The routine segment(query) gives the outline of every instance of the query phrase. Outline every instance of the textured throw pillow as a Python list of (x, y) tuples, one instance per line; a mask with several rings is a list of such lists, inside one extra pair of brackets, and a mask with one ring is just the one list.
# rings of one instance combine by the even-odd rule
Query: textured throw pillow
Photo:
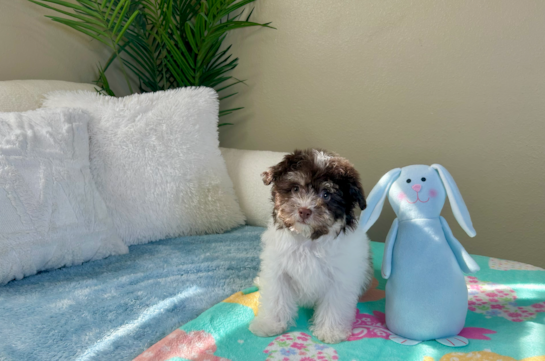
[(110, 97), (91, 92), (77, 91), (78, 92), (62, 91), (46, 94), (45, 107), (68, 107), (83, 108), (93, 115), (89, 124), (91, 159), (91, 169), (97, 186), (107, 205), (119, 235), (127, 245), (142, 243), (175, 236), (222, 232), (244, 223), (244, 217), (239, 206), (219, 148), (217, 125), (219, 105), (216, 92), (209, 88), (200, 87), (196, 88), (183, 88), (154, 93), (136, 94), (122, 98)]
[(89, 117), (85, 112), (66, 109), (47, 109), (18, 113), (0, 113), (0, 284), (34, 274), (39, 271), (73, 265), (114, 255), (127, 253), (128, 249), (116, 234), (106, 207), (93, 182), (89, 165), (89, 147), (87, 126)]

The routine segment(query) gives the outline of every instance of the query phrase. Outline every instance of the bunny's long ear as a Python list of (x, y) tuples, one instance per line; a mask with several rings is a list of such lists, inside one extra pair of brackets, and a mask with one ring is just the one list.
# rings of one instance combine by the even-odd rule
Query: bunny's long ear
[(462, 228), (470, 237), (474, 237), (477, 233), (473, 227), (469, 212), (460, 192), (453, 178), (446, 168), (438, 164), (434, 164), (430, 166), (437, 170), (445, 188), (449, 199), (454, 216)]
[(386, 196), (392, 184), (399, 176), (401, 172), (401, 168), (397, 168), (390, 171), (383, 176), (371, 191), (367, 199), (367, 208), (362, 213), (360, 217), (360, 227), (366, 232), (377, 220), (382, 210)]

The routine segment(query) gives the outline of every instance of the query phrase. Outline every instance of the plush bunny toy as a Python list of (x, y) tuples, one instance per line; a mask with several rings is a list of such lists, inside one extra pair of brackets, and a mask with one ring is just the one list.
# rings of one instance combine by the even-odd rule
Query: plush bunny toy
[(463, 337), (457, 336), (464, 326), (468, 305), (468, 294), (463, 273), (472, 273), (478, 271), (479, 267), (455, 237), (446, 221), (440, 214), (448, 194), (454, 216), (470, 238), (476, 235), (466, 206), (453, 178), (443, 166), (435, 164), (431, 166), (421, 165), (413, 165), (392, 170), (385, 174), (371, 191), (367, 200), (367, 207), (360, 217), (360, 225), (365, 232), (373, 225), (381, 213), (386, 195), (397, 216), (392, 225), (386, 239), (382, 269), (382, 276), (388, 280), (386, 287), (386, 325), (395, 335), (390, 336), (391, 340), (407, 345), (413, 345), (425, 340), (433, 339), (447, 346), (465, 346), (469, 342)]

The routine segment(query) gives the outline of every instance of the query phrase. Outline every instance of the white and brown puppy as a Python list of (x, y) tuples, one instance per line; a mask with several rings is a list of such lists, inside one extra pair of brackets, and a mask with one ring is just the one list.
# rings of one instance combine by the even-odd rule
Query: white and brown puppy
[(350, 335), (355, 317), (358, 298), (369, 286), (372, 275), (369, 241), (365, 233), (359, 229), (354, 213), (355, 207), (365, 208), (366, 204), (358, 173), (348, 160), (333, 153), (321, 150), (309, 149), (286, 155), (282, 161), (262, 174), (265, 185), (273, 184), (272, 195), (274, 206), (272, 221), (262, 237), (261, 267), (258, 282), (260, 289), (260, 304), (258, 314), (250, 326), (250, 331), (259, 336), (265, 337), (283, 333), (293, 322), (299, 306), (315, 308), (311, 330), (317, 338), (326, 343), (335, 343), (345, 340)]

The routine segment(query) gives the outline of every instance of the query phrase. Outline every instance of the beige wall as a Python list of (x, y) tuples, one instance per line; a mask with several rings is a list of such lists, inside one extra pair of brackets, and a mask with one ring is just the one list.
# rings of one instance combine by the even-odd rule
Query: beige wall
[[(447, 206), (444, 212), (456, 235), (470, 252), (512, 259), (545, 266), (545, 161), (545, 1), (503, 1), (388, 1), (258, 0), (254, 19), (272, 22), (279, 30), (255, 29), (243, 30), (230, 36), (241, 63), (234, 75), (247, 80), (248, 86), (239, 86), (240, 94), (224, 106), (246, 106), (243, 110), (225, 119), (237, 124), (221, 131), (222, 145), (227, 147), (289, 151), (297, 147), (322, 147), (337, 151), (352, 160), (360, 171), (367, 191), (391, 168), (418, 163), (442, 163), (454, 175), (469, 207), (478, 236), (470, 240), (456, 224)], [(82, 82), (94, 81), (96, 63), (105, 59), (108, 53), (100, 44), (43, 17), (45, 10), (25, 0), (0, 0), (0, 80), (23, 79), (52, 79)], [(383, 216), (369, 233), (373, 240), (383, 240), (394, 215), (387, 205)], [(110, 79), (118, 93), (127, 92), (118, 73)]]
[[(456, 223), (447, 205), (443, 212), (455, 234), (470, 252), (521, 261), (545, 267), (545, 1), (473, 1), (388, 1), (258, 0), (254, 21), (271, 21), (278, 30), (252, 29), (242, 31), (230, 37), (241, 63), (234, 76), (247, 80), (248, 86), (239, 87), (240, 94), (227, 105), (247, 107), (229, 118), (237, 125), (221, 130), (222, 147), (287, 151), (300, 147), (321, 147), (336, 151), (352, 160), (360, 171), (367, 193), (389, 169), (412, 164), (442, 163), (453, 174), (468, 205), (478, 236), (471, 240)], [(371, 239), (382, 241), (394, 217), (390, 207), (386, 205), (383, 216), (370, 232)]]
[[(51, 15), (64, 16), (36, 5), (26, 0), (0, 0), (0, 80), (15, 80), (34, 79), (57, 80), (90, 83), (96, 79), (96, 65), (100, 62), (105, 63), (111, 53), (102, 44), (67, 27), (44, 17), (44, 15)], [(118, 72), (110, 72), (109, 78), (118, 94), (126, 94), (127, 90)]]

